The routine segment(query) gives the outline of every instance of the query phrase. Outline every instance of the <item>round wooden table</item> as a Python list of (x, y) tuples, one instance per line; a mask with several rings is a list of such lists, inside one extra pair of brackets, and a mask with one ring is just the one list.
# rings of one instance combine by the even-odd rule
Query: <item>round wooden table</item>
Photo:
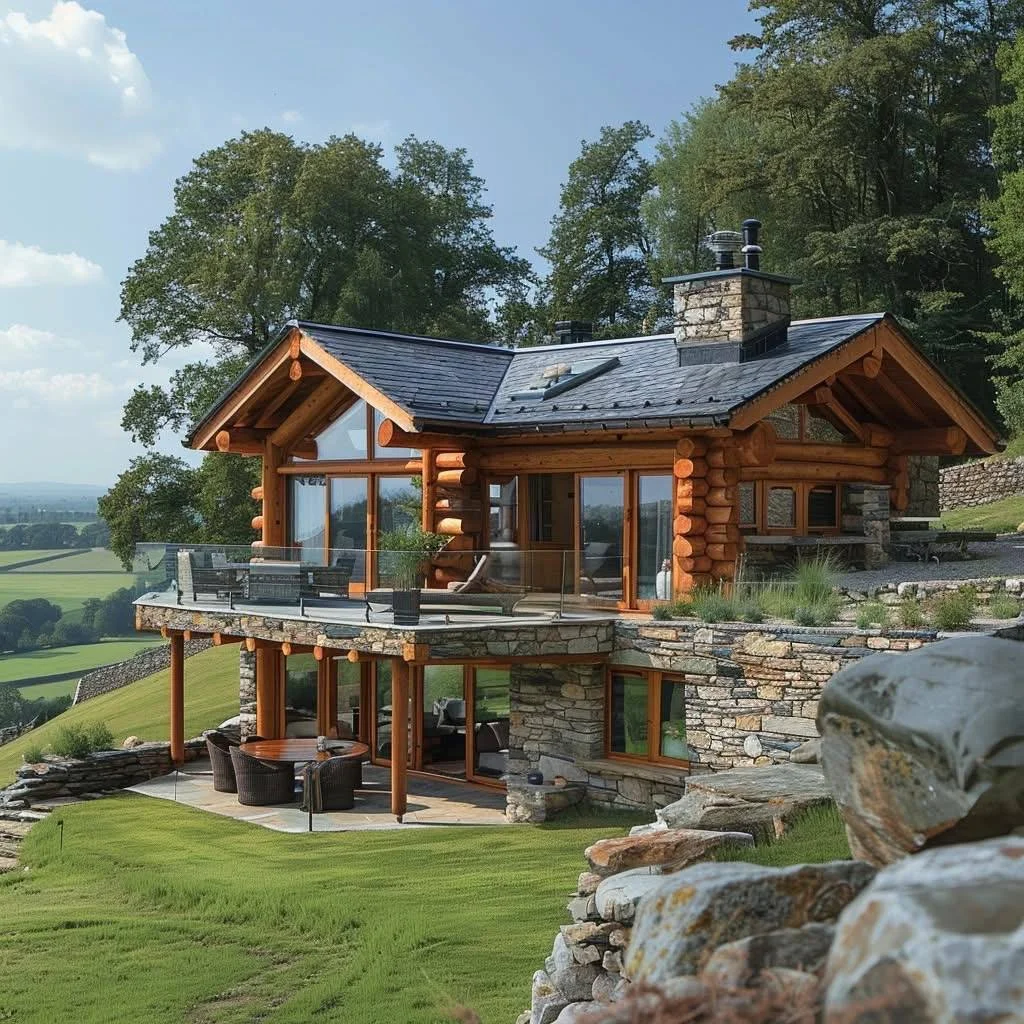
[(250, 741), (242, 744), (241, 749), (247, 754), (264, 762), (292, 763), (325, 760), (333, 756), (361, 761), (369, 755), (369, 745), (353, 740), (329, 740), (332, 749), (325, 751), (318, 751), (316, 747), (317, 742), (315, 738), (287, 738), (283, 739)]

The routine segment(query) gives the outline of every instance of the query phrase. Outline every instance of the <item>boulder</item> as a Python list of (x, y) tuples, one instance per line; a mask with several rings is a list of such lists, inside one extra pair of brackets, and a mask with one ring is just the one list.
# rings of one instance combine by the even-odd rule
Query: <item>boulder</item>
[(752, 936), (719, 946), (710, 957), (701, 973), (701, 977), (726, 987), (749, 987), (764, 970), (780, 968), (817, 974), (823, 970), (834, 935), (834, 926), (829, 924), (813, 923), (795, 929), (783, 929)]
[(662, 866), (668, 870), (677, 869), (702, 859), (711, 851), (724, 844), (753, 845), (753, 835), (741, 832), (724, 832), (690, 829), (674, 829), (643, 835), (611, 838), (598, 841), (585, 850), (584, 855), (594, 874), (608, 876), (637, 867)]
[(662, 876), (653, 872), (651, 868), (638, 868), (609, 877), (599, 885), (595, 895), (597, 913), (603, 920), (620, 922), (627, 925), (633, 922), (637, 905), (641, 898), (661, 884), (663, 880)]
[(536, 972), (533, 977), (531, 995), (530, 1024), (553, 1024), (560, 1012), (569, 1003), (556, 988), (547, 973), (542, 970)]
[(861, 896), (841, 914), (826, 969), (825, 1022), (850, 1023), (873, 1021), (971, 1021), (975, 1024), (1024, 1022), (1024, 839), (1012, 837), (925, 851), (882, 870)]
[(820, 737), (816, 737), (801, 744), (790, 752), (790, 761), (797, 764), (819, 764), (821, 760), (821, 741)]
[(819, 704), (818, 725), (822, 735), (822, 759), (826, 776), (842, 812), (854, 856), (882, 866), (928, 846), (971, 841), (1006, 834), (1024, 823), (1024, 706), (1020, 699), (1020, 664), (1024, 649), (1019, 642), (981, 636), (951, 639), (896, 657), (884, 654), (868, 657), (837, 673), (825, 687)]
[(830, 802), (832, 798), (820, 766), (783, 763), (764, 767), (747, 767), (690, 777), (686, 781), (685, 794), (681, 799), (658, 810), (655, 815), (671, 829), (704, 829), (778, 835), (792, 819), (808, 808)]
[(640, 902), (626, 960), (626, 975), (633, 981), (662, 982), (672, 977), (699, 974), (718, 946), (756, 935), (833, 921), (870, 881), (875, 872), (870, 865), (853, 861), (774, 868), (739, 862), (699, 864), (660, 878), (660, 884)]
[(134, 735), (126, 737), (122, 744), (122, 749), (128, 750), (143, 746), (146, 743), (142, 739)]
[(599, 960), (589, 963), (579, 963), (572, 948), (560, 932), (554, 942), (552, 954), (547, 960), (545, 966), (550, 981), (563, 998), (565, 1003), (577, 1001), (590, 1000), (593, 984), (600, 971)]
[(564, 1007), (555, 1020), (555, 1024), (580, 1024), (585, 1021), (595, 1008), (594, 1003), (588, 1000), (586, 1001), (579, 1001), (571, 1003)]

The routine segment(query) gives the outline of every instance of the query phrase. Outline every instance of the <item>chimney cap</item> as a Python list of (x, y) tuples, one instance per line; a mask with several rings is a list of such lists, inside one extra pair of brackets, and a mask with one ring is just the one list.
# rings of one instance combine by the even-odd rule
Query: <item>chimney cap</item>
[(555, 344), (564, 344), (585, 343), (593, 340), (593, 325), (592, 321), (574, 320), (559, 320), (554, 325)]
[(731, 276), (741, 276), (757, 278), (781, 283), (794, 285), (800, 283), (800, 279), (742, 267), (736, 267), (728, 269), (719, 269), (661, 278), (663, 284), (673, 284), (690, 281), (723, 278)]

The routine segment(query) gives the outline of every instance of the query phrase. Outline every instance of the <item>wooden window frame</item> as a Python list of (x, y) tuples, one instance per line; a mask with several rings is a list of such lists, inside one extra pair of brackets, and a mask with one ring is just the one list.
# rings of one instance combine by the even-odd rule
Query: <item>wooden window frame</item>
[[(764, 480), (756, 482), (755, 498), (756, 508), (756, 529), (759, 534), (768, 535), (801, 536), (816, 535), (837, 535), (841, 533), (842, 495), (842, 486), (840, 482), (793, 480)], [(768, 494), (771, 489), (793, 489), (796, 499), (795, 527), (769, 527), (768, 522)], [(808, 503), (811, 490), (830, 488), (835, 488), (835, 510), (834, 525), (825, 527), (809, 527)], [(741, 528), (748, 530), (752, 528), (751, 524), (741, 524)]]
[[(608, 666), (605, 675), (605, 755), (607, 759), (637, 764), (653, 764), (684, 768), (690, 768), (690, 759), (684, 760), (661, 756), (661, 689), (664, 681), (685, 685), (684, 677), (680, 674), (653, 669), (644, 669), (631, 666)], [(625, 675), (645, 678), (647, 683), (647, 707), (648, 753), (642, 757), (612, 750), (612, 687), (614, 675)]]

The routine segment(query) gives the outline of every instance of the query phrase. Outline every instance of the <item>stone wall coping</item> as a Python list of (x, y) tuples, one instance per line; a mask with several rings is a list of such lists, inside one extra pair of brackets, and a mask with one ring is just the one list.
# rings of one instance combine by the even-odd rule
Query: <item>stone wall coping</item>
[(621, 774), (629, 777), (645, 779), (649, 781), (674, 783), (678, 784), (691, 774), (691, 769), (683, 765), (672, 766), (629, 760), (621, 760), (610, 758), (598, 758), (599, 759), (576, 760), (577, 767), (594, 774)]
[(884, 637), (896, 639), (935, 639), (936, 633), (932, 630), (921, 630), (888, 628), (878, 629), (862, 629), (853, 625), (807, 626), (786, 623), (706, 622), (683, 618), (679, 619), (641, 621), (631, 620), (617, 620), (615, 626), (617, 631), (633, 632), (643, 628), (681, 628), (694, 631), (707, 630), (741, 635), (752, 634), (761, 634), (801, 643), (815, 643), (819, 638)]

